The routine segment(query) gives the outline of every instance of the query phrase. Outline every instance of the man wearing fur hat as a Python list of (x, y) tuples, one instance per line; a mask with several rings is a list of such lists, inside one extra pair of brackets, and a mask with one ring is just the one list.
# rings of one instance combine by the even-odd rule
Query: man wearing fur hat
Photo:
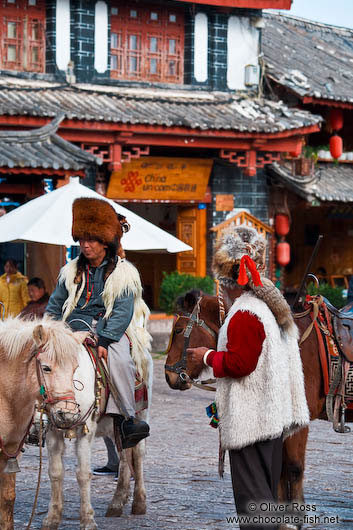
[(107, 406), (106, 413), (113, 416), (115, 429), (119, 429), (123, 448), (132, 447), (149, 435), (149, 426), (135, 417), (135, 390), (136, 360), (143, 364), (142, 358), (133, 360), (130, 351), (130, 343), (132, 343), (132, 354), (139, 350), (143, 357), (143, 348), (149, 346), (149, 335), (141, 327), (137, 338), (137, 319), (148, 317), (148, 309), (142, 298), (142, 289), (139, 274), (135, 267), (123, 258), (124, 254), (120, 242), (122, 234), (130, 228), (125, 218), (117, 215), (113, 207), (106, 201), (93, 198), (79, 198), (73, 204), (73, 216), (72, 235), (74, 240), (80, 242), (80, 256), (62, 267), (56, 288), (49, 300), (46, 312), (55, 319), (63, 319), (75, 330), (87, 331), (90, 327), (94, 329), (98, 340), (98, 356), (107, 360), (111, 379), (119, 393), (120, 407), (110, 395)]
[(282, 466), (282, 447), (283, 439), (309, 423), (309, 414), (305, 395), (303, 371), (298, 346), (298, 333), (288, 305), (280, 292), (271, 281), (259, 275), (265, 270), (265, 258), (266, 242), (252, 227), (240, 226), (223, 233), (216, 246), (213, 262), (213, 270), (222, 288), (232, 295), (233, 304), (219, 333), (217, 351), (191, 347), (188, 352), (193, 362), (202, 363), (212, 368), (217, 381), (216, 403), (219, 420), (221, 449), (229, 451), (233, 491), (238, 514), (253, 517), (251, 524), (239, 528), (256, 529), (275, 529), (277, 525), (263, 525), (258, 515), (270, 515), (271, 507), (277, 500), (277, 492)]

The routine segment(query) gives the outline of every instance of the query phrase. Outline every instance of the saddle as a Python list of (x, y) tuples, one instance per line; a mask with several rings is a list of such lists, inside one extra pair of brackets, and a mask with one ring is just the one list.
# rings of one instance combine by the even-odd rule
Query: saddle
[(336, 341), (340, 351), (342, 353), (346, 360), (352, 363), (353, 361), (353, 312), (342, 312), (338, 310), (324, 297), (324, 302), (326, 306), (331, 317), (332, 325)]
[[(99, 358), (97, 354), (97, 348), (94, 340), (90, 336), (84, 341), (84, 346), (91, 360), (96, 372), (96, 403), (95, 405), (100, 418), (105, 414), (106, 407), (110, 393), (115, 400), (116, 389), (111, 387), (112, 383), (106, 368), (106, 366)], [(136, 371), (135, 382), (135, 411), (137, 414), (148, 408), (148, 398), (147, 385)], [(103, 389), (104, 393), (100, 390)]]
[(300, 343), (304, 342), (314, 328), (317, 337), (319, 348), (319, 355), (323, 378), (326, 401), (326, 412), (328, 420), (333, 423), (333, 427), (336, 432), (350, 432), (349, 428), (345, 426), (346, 411), (351, 419), (353, 411), (353, 314), (337, 310), (329, 301), (318, 294), (317, 296), (307, 296), (305, 305), (306, 311), (300, 315), (294, 315), (294, 318), (300, 318), (301, 315), (310, 314), (312, 322), (303, 335)]

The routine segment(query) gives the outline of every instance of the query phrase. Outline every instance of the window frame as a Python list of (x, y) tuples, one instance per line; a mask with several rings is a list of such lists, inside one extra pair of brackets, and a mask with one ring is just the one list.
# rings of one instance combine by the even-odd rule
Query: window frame
[[(133, 81), (144, 81), (182, 84), (184, 75), (184, 11), (180, 8), (172, 9), (151, 4), (146, 6), (136, 6), (137, 16), (132, 18), (130, 14), (131, 8), (118, 5), (113, 7), (118, 7), (118, 15), (111, 14), (110, 59), (110, 76), (114, 79)], [(128, 47), (130, 35), (137, 35), (139, 39), (139, 46), (137, 50), (133, 50)], [(130, 59), (136, 56), (136, 70), (129, 69)], [(175, 41), (175, 53), (170, 53), (170, 40)], [(157, 45), (155, 50), (151, 50), (151, 39), (157, 39)], [(118, 37), (118, 47), (113, 47), (114, 34)], [(176, 15), (176, 22), (170, 22), (170, 15)], [(174, 62), (174, 73), (169, 70), (170, 64)], [(152, 19), (151, 13), (157, 13), (157, 19)], [(152, 64), (157, 66), (152, 68)]]
[[(43, 73), (45, 72), (45, 58), (46, 50), (45, 33), (46, 9), (44, 0), (37, 0), (35, 6), (29, 5), (29, 0), (18, 0), (14, 3), (9, 3), (5, 0), (0, 0), (0, 69), (6, 70), (25, 71)], [(12, 22), (17, 23), (18, 33), (15, 37), (8, 37), (8, 23)], [(9, 60), (9, 46), (16, 46), (16, 60)], [(33, 27), (38, 26), (38, 38), (33, 38)], [(38, 49), (38, 56), (34, 58), (34, 49)]]

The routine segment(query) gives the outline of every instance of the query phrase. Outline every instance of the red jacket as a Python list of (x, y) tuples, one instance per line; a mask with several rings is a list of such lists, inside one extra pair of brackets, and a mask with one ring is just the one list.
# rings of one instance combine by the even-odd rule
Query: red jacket
[(218, 378), (223, 377), (229, 377), (238, 378), (246, 376), (255, 370), (262, 350), (263, 342), (266, 336), (263, 325), (256, 316), (247, 311), (237, 311), (230, 320), (227, 331), (227, 351), (213, 351), (208, 354), (206, 363), (213, 368), (214, 376)]

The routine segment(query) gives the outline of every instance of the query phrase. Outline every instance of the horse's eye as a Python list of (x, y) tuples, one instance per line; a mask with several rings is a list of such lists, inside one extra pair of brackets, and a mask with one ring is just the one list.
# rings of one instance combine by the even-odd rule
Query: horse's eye
[(181, 328), (177, 328), (176, 330), (175, 328), (175, 333), (178, 334), (182, 333), (183, 331), (183, 329)]
[(45, 365), (41, 368), (43, 368), (43, 371), (48, 373), (52, 371), (52, 370), (49, 366)]

